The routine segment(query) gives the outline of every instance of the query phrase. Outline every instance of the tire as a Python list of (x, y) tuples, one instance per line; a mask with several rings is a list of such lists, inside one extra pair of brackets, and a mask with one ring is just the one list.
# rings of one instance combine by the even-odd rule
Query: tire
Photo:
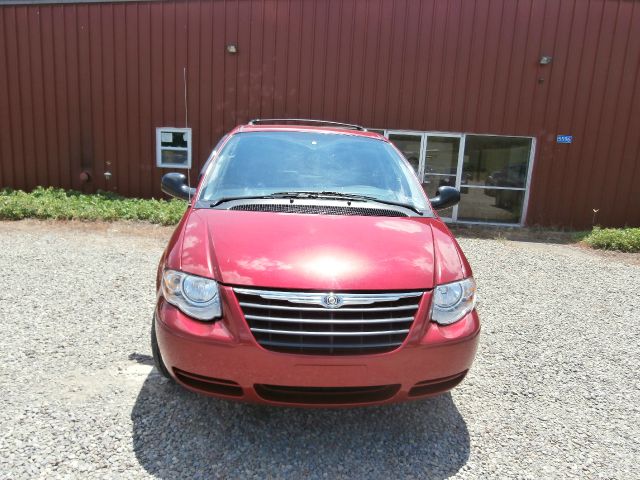
[(162, 359), (157, 340), (155, 328), (155, 317), (152, 323), (151, 334), (151, 345), (153, 358), (156, 369), (162, 376), (170, 380), (173, 380), (168, 371)]

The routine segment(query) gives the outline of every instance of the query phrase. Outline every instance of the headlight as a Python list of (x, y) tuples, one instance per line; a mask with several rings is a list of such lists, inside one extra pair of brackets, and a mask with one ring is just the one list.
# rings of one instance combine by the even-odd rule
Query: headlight
[(443, 325), (449, 325), (461, 319), (467, 314), (472, 311), (475, 306), (476, 298), (476, 285), (473, 278), (468, 278), (461, 281), (451, 283), (437, 286), (433, 294), (431, 320)]
[(221, 317), (221, 306), (217, 282), (211, 279), (187, 274), (183, 272), (172, 270), (165, 270), (163, 274), (162, 291), (164, 297), (166, 301), (180, 309), (183, 313), (200, 320), (213, 320)]

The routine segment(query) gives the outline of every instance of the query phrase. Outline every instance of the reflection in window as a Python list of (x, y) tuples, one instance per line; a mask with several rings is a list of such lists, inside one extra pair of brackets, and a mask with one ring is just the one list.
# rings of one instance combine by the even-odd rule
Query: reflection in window
[(388, 138), (402, 153), (409, 162), (416, 173), (419, 173), (420, 154), (422, 137), (419, 135), (412, 135), (390, 134)]
[(427, 148), (425, 170), (425, 174), (456, 174), (458, 159), (458, 155), (460, 143), (460, 138), (456, 137), (428, 136), (427, 141)]
[(466, 135), (462, 180), (462, 184), (504, 187), (509, 188), (525, 188), (528, 168), (528, 164), (531, 145), (531, 138)]
[(525, 191), (521, 190), (499, 189), (470, 188), (461, 192), (461, 201), (458, 208), (458, 220), (469, 221), (507, 223), (519, 223), (521, 216)]

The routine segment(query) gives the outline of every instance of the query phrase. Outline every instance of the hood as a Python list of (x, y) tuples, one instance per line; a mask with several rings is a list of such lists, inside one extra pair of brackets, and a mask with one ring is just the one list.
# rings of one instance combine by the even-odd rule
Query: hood
[(466, 263), (462, 258), (456, 243), (440, 219), (290, 214), (207, 209), (196, 209), (191, 212), (184, 228), (179, 269), (194, 274), (214, 278), (224, 284), (283, 289), (335, 290), (396, 290), (429, 289), (436, 283), (446, 283), (463, 277)]

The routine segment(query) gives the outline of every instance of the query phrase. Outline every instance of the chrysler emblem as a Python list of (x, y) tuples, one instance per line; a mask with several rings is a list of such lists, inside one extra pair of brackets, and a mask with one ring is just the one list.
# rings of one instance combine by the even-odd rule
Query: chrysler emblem
[(340, 296), (333, 294), (328, 294), (322, 298), (322, 304), (327, 308), (338, 308), (342, 305), (343, 301), (343, 300)]

